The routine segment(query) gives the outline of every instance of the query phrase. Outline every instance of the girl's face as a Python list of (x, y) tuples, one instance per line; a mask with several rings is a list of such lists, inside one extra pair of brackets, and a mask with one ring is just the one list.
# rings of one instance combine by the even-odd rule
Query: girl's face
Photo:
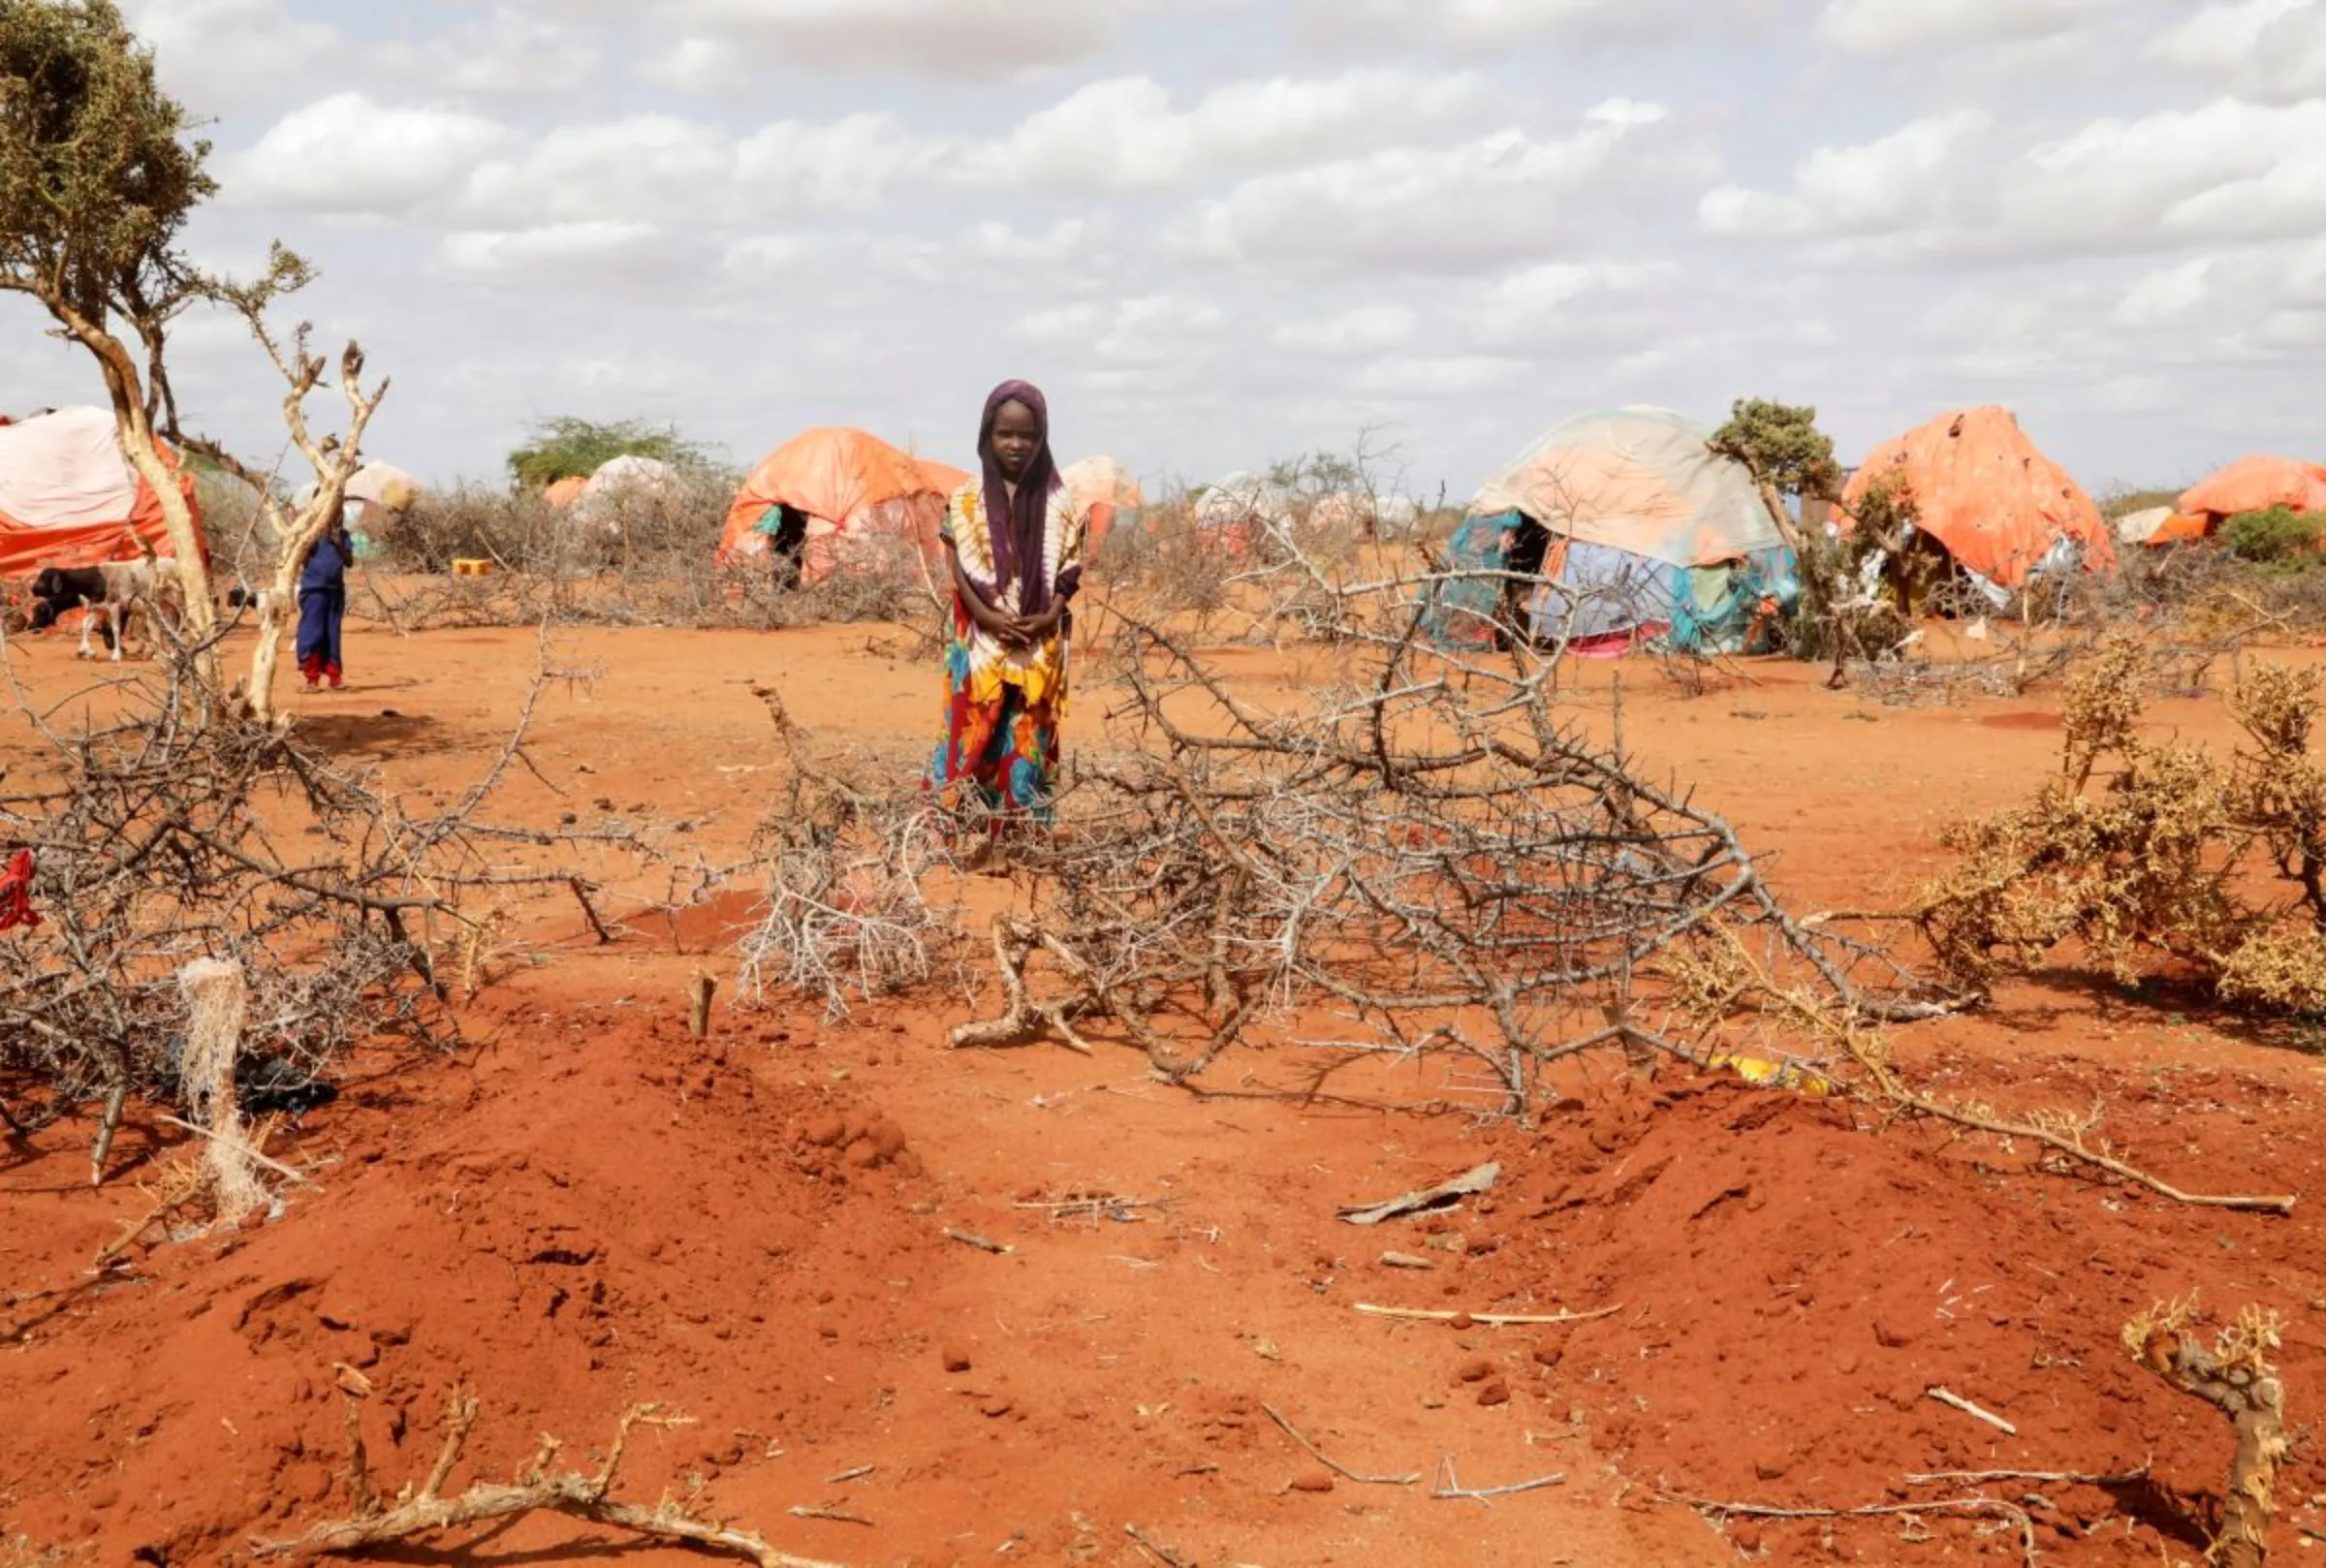
[(1032, 411), (1022, 403), (1014, 400), (1003, 403), (996, 413), (992, 433), (992, 444), (995, 459), (1005, 478), (1014, 482), (1022, 478), (1040, 445), (1040, 426)]

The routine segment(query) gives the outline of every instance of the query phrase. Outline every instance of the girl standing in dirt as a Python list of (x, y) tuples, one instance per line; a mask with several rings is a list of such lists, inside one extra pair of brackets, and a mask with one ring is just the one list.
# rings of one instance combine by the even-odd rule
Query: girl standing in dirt
[(346, 607), (345, 574), (355, 555), (342, 510), (316, 545), (301, 575), (299, 586), (299, 620), (295, 649), (307, 689), (316, 689), (319, 679), (327, 679), (332, 689), (340, 688), (343, 676), (341, 638)]
[(956, 587), (951, 631), (946, 649), (946, 736), (931, 759), (925, 783), (959, 816), (984, 816), (995, 837), (1016, 827), (1048, 827), (1054, 799), (1059, 752), (1058, 726), (1065, 709), (1071, 601), (1082, 576), (1082, 518), (1061, 483), (1050, 447), (1046, 399), (1030, 384), (1012, 380), (996, 388), (986, 401), (978, 442), (983, 473), (954, 493), (941, 533)]

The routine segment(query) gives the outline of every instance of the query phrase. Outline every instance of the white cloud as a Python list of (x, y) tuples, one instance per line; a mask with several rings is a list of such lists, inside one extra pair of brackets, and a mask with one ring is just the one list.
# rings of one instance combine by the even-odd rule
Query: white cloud
[(748, 213), (801, 208), (867, 209), (878, 206), (894, 182), (930, 170), (943, 152), (941, 144), (916, 137), (886, 112), (863, 112), (816, 123), (786, 122), (763, 127), (740, 144), (736, 158), (739, 199)]
[(1418, 313), (1404, 305), (1363, 305), (1326, 317), (1281, 324), (1270, 334), (1274, 345), (1295, 351), (1343, 357), (1376, 355), (1404, 343), (1414, 336), (1421, 323)]
[[(675, 41), (650, 63), (648, 75), (663, 84), (683, 90), (739, 90), (776, 68), (991, 79), (1085, 59), (1116, 42), (1127, 17), (1147, 7), (1145, 0), (665, 0), (650, 12), (652, 33)], [(532, 0), (538, 7), (567, 9), (572, 0)], [(599, 0), (601, 12), (617, 9)]]
[(1888, 233), (1904, 227), (1931, 213), (1933, 179), (1952, 168), (1960, 148), (1988, 130), (1992, 122), (1982, 110), (1966, 110), (1911, 122), (1875, 141), (1858, 145), (1818, 147), (1798, 165), (1789, 193), (1764, 193), (1730, 184), (1713, 189), (1701, 200), (1698, 212), (1706, 227), (1718, 234), (1763, 236)]
[(2305, 235), (2326, 220), (2326, 99), (2278, 107), (2225, 99), (2191, 109), (2094, 121), (2063, 138), (2022, 150), (1983, 111), (1965, 110), (1910, 123), (1874, 142), (1816, 149), (1797, 164), (1789, 189), (1771, 192), (1726, 184), (1707, 194), (1699, 204), (1699, 220), (1709, 231), (1736, 237), (1859, 238), (1896, 255), (1956, 256), (1990, 259), (2165, 248), (2230, 235)]
[(321, 79), (314, 70), (346, 47), (344, 38), (330, 25), (295, 16), (283, 0), (131, 0), (125, 12), (139, 35), (154, 48), (158, 75), (165, 89), (184, 98), (197, 113), (218, 113), (249, 101), (296, 96)]
[(1539, 138), (1515, 128), (1446, 147), (1400, 146), (1242, 182), (1221, 198), (1203, 203), (1173, 235), (1180, 250), (1206, 259), (1329, 269), (1475, 269), (1576, 236), (1566, 202), (1603, 170), (1630, 130), (1661, 117), (1654, 107), (1618, 101), (1593, 111), (1585, 129), (1563, 138)]
[(325, 213), (393, 215), (407, 212), (450, 192), (481, 159), (512, 139), (510, 131), (495, 122), (450, 108), (390, 108), (353, 91), (337, 94), (293, 111), (268, 130), (247, 153), (226, 161), (220, 183), (230, 199)]
[(1394, 398), (1454, 396), (1492, 392), (1513, 385), (1526, 373), (1528, 361), (1514, 358), (1484, 355), (1422, 357), (1399, 356), (1382, 359), (1364, 367), (1350, 383), (1356, 391)]
[(2141, 335), (2147, 353), (2168, 355), (2178, 361), (2247, 362), (2272, 358), (2312, 359), (2326, 344), (2326, 239), (2258, 252), (2208, 254), (2152, 271), (2135, 280), (2109, 313), (2109, 325)]
[(1830, 0), (1819, 16), (1815, 30), (1821, 40), (1853, 54), (1890, 56), (1994, 42), (2021, 42), (2057, 36), (2104, 17), (2112, 7), (2125, 0)]
[(1320, 39), (1383, 38), (1411, 43), (1448, 46), (1466, 51), (1485, 51), (1557, 37), (1598, 39), (1652, 37), (1671, 25), (1685, 22), (1699, 27), (1756, 9), (1731, 0), (1302, 0), (1299, 16), (1306, 36)]
[(2326, 0), (2234, 0), (2208, 6), (2157, 40), (2151, 48), (2156, 56), (2208, 78), (2247, 98), (2282, 103), (2326, 94)]
[(1529, 267), (1496, 280), (1463, 314), (1473, 337), (1482, 343), (1503, 345), (1569, 336), (1605, 313), (1605, 294), (1637, 291), (1674, 278), (1675, 268), (1661, 264), (1641, 265), (1549, 263)]
[(596, 38), (558, 21), (536, 18), (510, 5), (496, 5), (486, 19), (459, 27), (423, 51), (422, 78), (461, 92), (495, 97), (548, 97), (569, 94), (588, 84), (595, 77), (601, 53)]
[(1166, 362), (1184, 356), (1192, 345), (1213, 336), (1226, 322), (1226, 313), (1210, 301), (1167, 295), (1156, 295), (1126, 299), (1107, 306), (1083, 303), (1034, 312), (1017, 324), (1018, 336), (1040, 344), (1080, 347), (1101, 362), (1135, 363)]
[(734, 179), (736, 156), (733, 141), (714, 128), (668, 116), (641, 115), (608, 123), (557, 127), (513, 154), (479, 164), (466, 181), (461, 206), (471, 218), (504, 224), (598, 219), (613, 213), (633, 217), (684, 211), (707, 200), (719, 201)]
[(593, 220), (554, 224), (515, 232), (460, 231), (446, 235), (438, 250), (441, 261), (456, 271), (486, 277), (532, 277), (544, 274), (622, 271), (648, 260), (663, 236), (650, 223)]
[(1492, 101), (1487, 82), (1469, 75), (1426, 75), (1394, 69), (1364, 69), (1326, 78), (1275, 78), (1222, 86), (1184, 110), (1174, 108), (1172, 91), (1150, 77), (1116, 78), (1091, 83), (1029, 117), (1000, 140), (969, 150), (961, 173), (970, 182), (1086, 190), (1164, 189), (1216, 169), (1333, 152), (1356, 136), (1387, 124), (1430, 123)]

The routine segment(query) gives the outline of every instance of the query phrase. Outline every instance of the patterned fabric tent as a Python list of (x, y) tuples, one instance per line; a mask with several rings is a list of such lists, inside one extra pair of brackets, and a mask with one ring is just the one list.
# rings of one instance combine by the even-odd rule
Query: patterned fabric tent
[[(1689, 649), (1739, 651), (1753, 643), (1755, 629), (1799, 594), (1793, 553), (1744, 465), (1712, 453), (1709, 430), (1674, 411), (1637, 407), (1577, 416), (1554, 427), (1482, 487), (1448, 548), (1448, 580), (1436, 592), (1428, 629), (1442, 646), (1487, 646), (1502, 628), (1585, 652), (1617, 652), (1652, 639)], [(1513, 596), (1498, 573), (1542, 580), (1533, 590)]]

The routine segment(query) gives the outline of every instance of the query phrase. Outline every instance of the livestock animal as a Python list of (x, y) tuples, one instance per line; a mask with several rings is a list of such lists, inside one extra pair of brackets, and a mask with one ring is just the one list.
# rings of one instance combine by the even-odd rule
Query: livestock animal
[[(38, 631), (53, 624), (63, 614), (75, 608), (101, 612), (104, 619), (105, 640), (114, 663), (123, 657), (123, 634), (133, 612), (141, 609), (157, 622), (163, 598), (176, 598), (182, 610), (183, 588), (173, 557), (147, 556), (139, 560), (107, 562), (84, 568), (44, 567), (32, 583), (31, 627)], [(90, 641), (91, 616), (83, 616), (79, 657), (93, 657)]]

